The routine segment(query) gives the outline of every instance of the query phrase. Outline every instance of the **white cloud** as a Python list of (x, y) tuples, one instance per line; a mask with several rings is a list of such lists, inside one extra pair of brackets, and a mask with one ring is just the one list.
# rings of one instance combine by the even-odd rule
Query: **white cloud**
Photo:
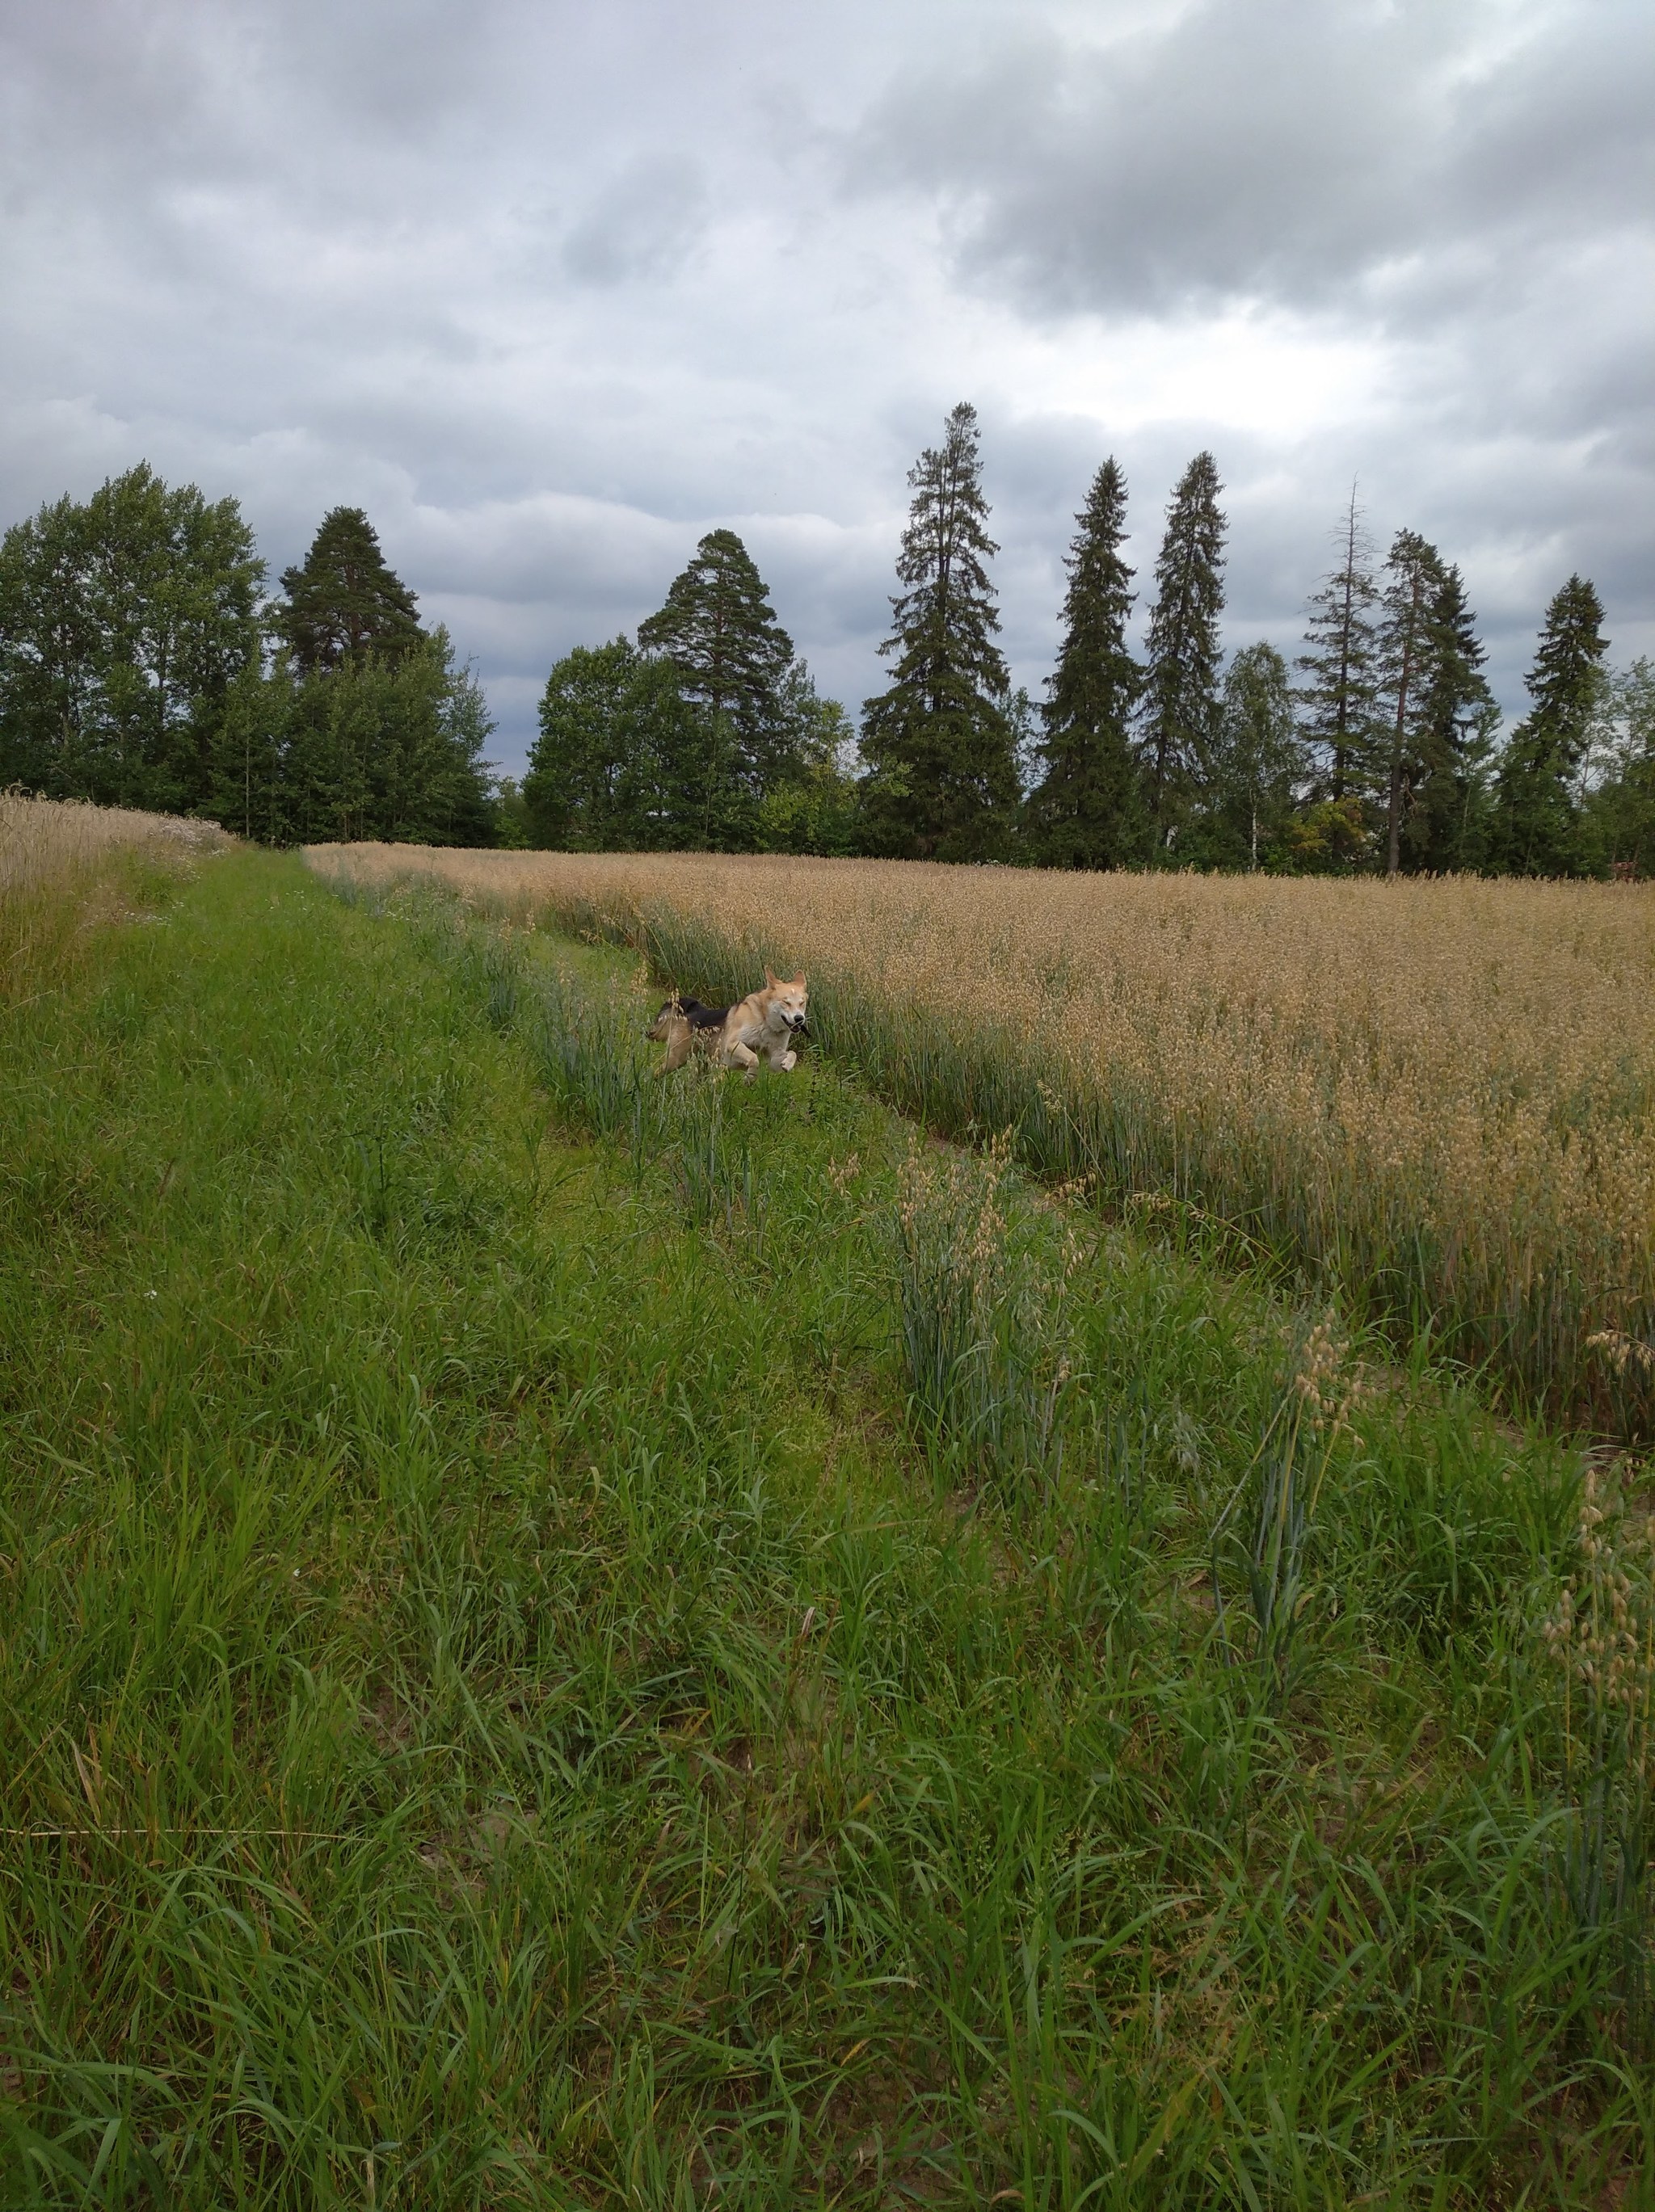
[(0, 58), (0, 521), (137, 460), (241, 499), (275, 571), (299, 556), (326, 507), (363, 504), (403, 574), (484, 670), (511, 762), (532, 732), (533, 696), (557, 652), (636, 624), (707, 528), (727, 522), (748, 540), (785, 623), (828, 684), (854, 704), (875, 685), (907, 465), (958, 397), (979, 403), (1010, 649), (1025, 681), (1044, 673), (1073, 512), (1105, 450), (1127, 465), (1141, 583), (1171, 483), (1197, 446), (1212, 445), (1230, 489), (1232, 636), (1292, 639), (1354, 473), (1381, 539), (1406, 521), (1463, 562), (1511, 699), (1548, 593), (1576, 566), (1605, 591), (1617, 655), (1649, 647), (1655, 417), (1646, 377), (1655, 281), (1646, 129), (1648, 11), (1604, 0), (1413, 0), (1329, 9), (1320, 0), (851, 0), (779, 11), (751, 1), (362, 1), (351, 8), (90, 0), (9, 15)]

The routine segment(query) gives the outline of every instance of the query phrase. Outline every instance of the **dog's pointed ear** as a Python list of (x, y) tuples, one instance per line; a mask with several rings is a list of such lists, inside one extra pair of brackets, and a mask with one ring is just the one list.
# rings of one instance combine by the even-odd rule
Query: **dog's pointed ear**
[(765, 969), (766, 985), (767, 988), (773, 990), (778, 988), (779, 980), (768, 964)]
[(806, 981), (805, 972), (801, 971), (794, 979), (794, 985), (799, 988), (805, 988)]

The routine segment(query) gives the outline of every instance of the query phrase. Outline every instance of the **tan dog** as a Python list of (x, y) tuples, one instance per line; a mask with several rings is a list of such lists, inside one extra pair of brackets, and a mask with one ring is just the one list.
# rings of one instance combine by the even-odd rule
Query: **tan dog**
[(657, 1074), (665, 1075), (680, 1068), (697, 1048), (715, 1054), (721, 1043), (728, 1008), (706, 1008), (696, 997), (679, 998), (675, 995), (663, 1005), (656, 1018), (644, 1033), (650, 1041), (666, 1043), (667, 1052)]
[(739, 1066), (746, 1070), (748, 1081), (756, 1076), (762, 1052), (776, 1072), (788, 1072), (797, 1064), (797, 1054), (788, 1042), (806, 1030), (807, 994), (805, 974), (783, 982), (767, 967), (765, 988), (751, 994), (727, 1013), (718, 1048), (718, 1064), (725, 1067)]

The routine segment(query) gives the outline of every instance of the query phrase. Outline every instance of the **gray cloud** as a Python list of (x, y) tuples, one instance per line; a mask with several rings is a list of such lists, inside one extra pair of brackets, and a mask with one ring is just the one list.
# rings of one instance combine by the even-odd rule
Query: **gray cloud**
[(600, 192), (567, 235), (562, 253), (565, 266), (574, 276), (600, 286), (650, 279), (664, 281), (676, 274), (706, 228), (707, 189), (700, 165), (687, 155), (640, 155)]
[(788, 627), (828, 686), (855, 705), (876, 686), (907, 465), (958, 397), (979, 402), (1009, 651), (1031, 685), (1048, 666), (1072, 514), (1105, 450), (1128, 467), (1140, 583), (1147, 587), (1165, 498), (1190, 452), (1210, 444), (1230, 486), (1232, 641), (1293, 637), (1353, 473), (1381, 540), (1406, 521), (1463, 562), (1512, 704), (1545, 597), (1577, 565), (1605, 589), (1617, 655), (1651, 647), (1655, 427), (1647, 10), (1591, 0), (1438, 0), (1331, 7), (1309, 0), (860, 0), (779, 12), (754, 0), (360, 0), (356, 3), (105, 0), (33, 9), (0, 7), (0, 524), (137, 460), (240, 500), (277, 572), (338, 501), (366, 506), (398, 567), (485, 673), (508, 763), (520, 760), (545, 668), (569, 645), (636, 626), (709, 527), (743, 532)]
[(932, 192), (944, 211), (958, 266), (1008, 283), (1036, 310), (1176, 309), (1208, 300), (1256, 299), (1439, 313), (1445, 303), (1482, 301), (1512, 281), (1502, 255), (1514, 245), (1526, 263), (1549, 246), (1626, 230), (1649, 235), (1655, 147), (1646, 118), (1655, 64), (1655, 17), (1633, 6), (1524, 7), (1451, 0), (1388, 7), (1287, 0), (1254, 7), (1208, 0), (1164, 24), (1133, 28), (1099, 43), (1036, 30), (934, 81), (898, 82), (849, 141), (848, 176), (855, 189), (905, 185)]

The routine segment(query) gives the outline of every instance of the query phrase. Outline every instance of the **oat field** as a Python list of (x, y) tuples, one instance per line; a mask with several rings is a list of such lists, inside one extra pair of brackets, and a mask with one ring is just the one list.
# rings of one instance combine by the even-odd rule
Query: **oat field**
[(136, 810), (40, 799), (11, 791), (0, 793), (0, 998), (24, 997), (57, 962), (67, 933), (76, 927), (95, 879), (115, 862), (137, 854), (170, 854), (225, 842), (218, 826)]
[(1402, 883), (1091, 875), (709, 855), (488, 854), (371, 847), (318, 848), (313, 864), (370, 880), (426, 871), (491, 908), (637, 945), (661, 975), (705, 995), (746, 989), (762, 961), (810, 971), (814, 1023), (824, 1042), (903, 1109), (952, 1131), (1015, 1129), (1019, 1153), (1042, 1174), (1093, 1177), (1106, 1200), (1204, 1208), (1272, 1252), (1330, 1274), (1360, 1305), (1559, 1412), (1635, 1430), (1649, 1419), (1655, 1285), (1655, 889), (1463, 879)]

